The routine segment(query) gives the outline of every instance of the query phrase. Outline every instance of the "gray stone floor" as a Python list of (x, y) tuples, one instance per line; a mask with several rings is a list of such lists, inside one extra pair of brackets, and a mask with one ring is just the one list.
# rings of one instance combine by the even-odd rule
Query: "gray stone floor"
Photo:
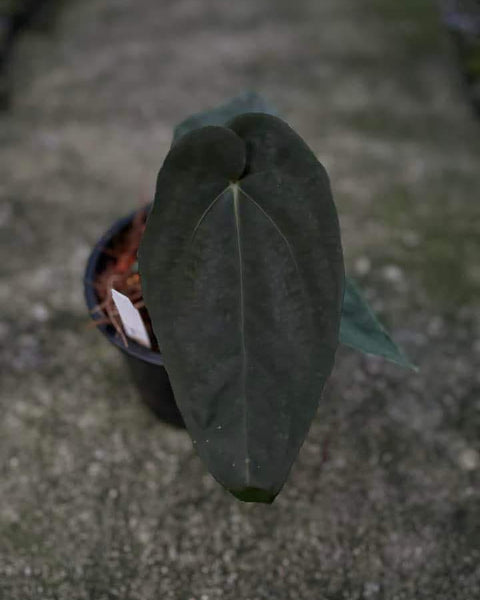
[[(0, 117), (1, 254), (0, 581), (0, 600), (220, 600), (377, 600), (471, 600), (480, 597), (480, 436), (479, 241), (480, 127), (463, 96), (450, 43), (441, 30), (433, 3), (426, 0), (284, 0), (228, 2), (219, 0), (69, 0), (52, 36), (25, 35), (15, 55), (14, 109)], [(255, 89), (275, 103), (288, 122), (303, 136), (328, 168), (340, 215), (348, 272), (357, 278), (383, 320), (422, 370), (416, 374), (342, 348), (331, 384), (285, 488), (272, 506), (241, 504), (224, 492), (205, 471), (185, 434), (158, 423), (140, 403), (119, 355), (96, 331), (85, 329), (88, 320), (82, 294), (82, 274), (89, 250), (112, 221), (149, 199), (175, 123), (194, 111), (211, 106), (247, 88)], [(328, 440), (328, 459), (322, 464), (323, 441)]]

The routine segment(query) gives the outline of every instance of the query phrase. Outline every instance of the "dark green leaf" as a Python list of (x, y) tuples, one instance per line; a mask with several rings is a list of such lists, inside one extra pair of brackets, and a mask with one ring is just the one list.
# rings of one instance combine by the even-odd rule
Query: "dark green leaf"
[(252, 91), (247, 91), (212, 109), (200, 112), (189, 117), (175, 127), (172, 145), (178, 141), (183, 135), (198, 128), (210, 125), (224, 126), (229, 121), (241, 114), (248, 113), (264, 113), (278, 116), (277, 110), (257, 93)]
[(404, 367), (419, 370), (408, 359), (402, 351), (393, 341), (384, 328), (377, 319), (355, 284), (348, 276), (345, 281), (345, 292), (343, 304), (340, 332), (340, 342), (365, 353), (381, 356)]
[(243, 114), (225, 127), (206, 127), (189, 132), (172, 147), (159, 174), (153, 208), (149, 216), (139, 252), (139, 263), (144, 297), (163, 356), (175, 397), (198, 452), (215, 478), (242, 501), (271, 502), (279, 492), (309, 428), (326, 381), (332, 369), (338, 341), (344, 280), (343, 260), (337, 216), (325, 170), (302, 139), (283, 120), (264, 114)]

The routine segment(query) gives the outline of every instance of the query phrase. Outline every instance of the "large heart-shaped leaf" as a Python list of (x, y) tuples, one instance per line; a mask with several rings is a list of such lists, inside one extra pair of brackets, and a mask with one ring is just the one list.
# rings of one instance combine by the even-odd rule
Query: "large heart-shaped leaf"
[(414, 370), (419, 370), (408, 359), (401, 349), (395, 344), (385, 329), (377, 319), (352, 279), (345, 277), (345, 293), (343, 303), (340, 333), (340, 340), (343, 344), (370, 354), (381, 356), (401, 366), (410, 368)]
[(144, 297), (162, 352), (175, 397), (197, 451), (215, 478), (238, 498), (247, 501), (271, 502), (281, 488), (309, 428), (326, 381), (331, 372), (338, 343), (344, 279), (344, 270), (338, 221), (326, 171), (302, 139), (283, 121), (267, 114), (243, 114), (225, 127), (208, 126), (185, 134), (170, 150), (158, 177), (155, 199), (139, 251), (139, 265)]
[(257, 93), (252, 91), (246, 91), (214, 108), (200, 112), (190, 116), (175, 127), (172, 145), (178, 141), (182, 136), (189, 132), (204, 126), (213, 125), (223, 126), (234, 118), (242, 114), (249, 113), (264, 113), (278, 116), (278, 112), (274, 106)]

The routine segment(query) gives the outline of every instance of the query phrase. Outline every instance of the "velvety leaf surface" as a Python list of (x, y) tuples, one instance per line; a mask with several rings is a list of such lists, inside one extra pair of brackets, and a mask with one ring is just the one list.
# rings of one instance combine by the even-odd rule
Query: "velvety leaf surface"
[(177, 142), (180, 137), (198, 128), (210, 125), (216, 125), (223, 126), (232, 119), (244, 113), (264, 113), (277, 116), (278, 113), (275, 107), (254, 91), (246, 91), (222, 104), (212, 109), (200, 112), (190, 116), (175, 127), (172, 145)]
[(417, 370), (415, 366), (410, 362), (403, 352), (393, 341), (382, 325), (377, 319), (352, 279), (345, 277), (345, 292), (343, 304), (340, 332), (340, 342), (365, 353), (381, 356), (401, 366)]
[(325, 170), (301, 138), (284, 121), (266, 114), (243, 114), (225, 127), (208, 126), (188, 133), (173, 146), (159, 174), (155, 199), (139, 252), (139, 264), (145, 301), (158, 339), (177, 402), (195, 446), (214, 477), (241, 500), (271, 502), (283, 484), (307, 432), (333, 364), (338, 341), (344, 280), (344, 269), (338, 222)]

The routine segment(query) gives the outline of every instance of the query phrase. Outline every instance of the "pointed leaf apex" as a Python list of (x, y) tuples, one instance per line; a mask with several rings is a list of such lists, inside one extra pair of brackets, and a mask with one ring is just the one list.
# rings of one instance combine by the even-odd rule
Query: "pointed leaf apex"
[(254, 487), (247, 487), (238, 490), (234, 490), (230, 489), (228, 491), (234, 496), (238, 499), (244, 502), (249, 503), (257, 503), (272, 504), (277, 495), (269, 491)]

